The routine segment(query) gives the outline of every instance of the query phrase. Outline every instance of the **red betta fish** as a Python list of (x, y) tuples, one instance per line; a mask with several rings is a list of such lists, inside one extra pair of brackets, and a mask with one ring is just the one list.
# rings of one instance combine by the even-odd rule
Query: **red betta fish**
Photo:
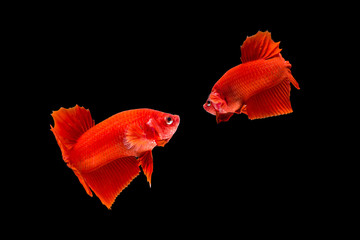
[(217, 123), (222, 122), (226, 122), (234, 113), (238, 114), (242, 113), (247, 114), (249, 119), (257, 119), (291, 113), (293, 111), (290, 102), (290, 82), (298, 89), (300, 89), (298, 84), (290, 72), (291, 64), (280, 55), (281, 50), (279, 47), (280, 42), (275, 43), (271, 38), (271, 34), (268, 31), (264, 32), (259, 31), (258, 33), (246, 39), (241, 47), (241, 58), (242, 64), (234, 67), (227, 71), (214, 85), (207, 101), (203, 106), (206, 111), (216, 116)]
[(100, 123), (96, 124), (92, 118), (89, 110), (77, 105), (68, 109), (62, 108), (52, 113), (55, 125), (51, 129), (61, 150), (63, 159), (68, 167), (72, 169), (85, 189), (88, 195), (92, 196), (92, 191), (96, 194), (105, 206), (110, 209), (115, 199), (121, 192), (140, 172), (140, 165), (151, 187), (151, 177), (153, 170), (153, 164), (152, 149), (156, 146), (163, 146), (170, 140), (177, 129), (180, 121), (179, 116), (166, 113), (150, 109), (140, 109), (124, 111), (114, 115)]

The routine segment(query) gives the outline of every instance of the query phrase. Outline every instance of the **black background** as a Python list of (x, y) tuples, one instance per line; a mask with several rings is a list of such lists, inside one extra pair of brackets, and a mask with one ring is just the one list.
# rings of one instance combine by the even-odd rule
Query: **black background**
[[(324, 180), (319, 176), (321, 161), (314, 152), (320, 133), (316, 130), (319, 123), (314, 119), (313, 92), (315, 61), (309, 59), (309, 52), (313, 52), (317, 41), (310, 27), (317, 26), (317, 22), (295, 21), (299, 16), (289, 10), (274, 13), (268, 6), (236, 9), (230, 5), (223, 8), (209, 10), (203, 7), (187, 6), (170, 7), (165, 10), (149, 11), (145, 5), (141, 8), (120, 8), (82, 9), (59, 11), (53, 9), (31, 16), (32, 22), (24, 22), (28, 43), (25, 47), (31, 65), (29, 71), (34, 80), (26, 84), (35, 88), (31, 105), (41, 112), (35, 115), (41, 123), (41, 141), (36, 159), (37, 173), (32, 178), (31, 194), (24, 195), (23, 207), (33, 210), (31, 216), (41, 215), (46, 222), (64, 218), (62, 227), (89, 222), (110, 224), (118, 230), (126, 230), (126, 226), (142, 227), (151, 226), (151, 232), (162, 229), (174, 229), (179, 234), (186, 234), (191, 231), (216, 231), (219, 224), (226, 224), (225, 233), (247, 226), (254, 228), (263, 222), (290, 228), (295, 228), (307, 221), (315, 220), (322, 206), (318, 197), (324, 189)], [(59, 148), (49, 126), (53, 121), (50, 114), (61, 107), (72, 107), (76, 104), (89, 109), (96, 124), (121, 111), (145, 107), (180, 115), (181, 121), (179, 128), (169, 143), (163, 148), (156, 147), (153, 151), (154, 165), (151, 190), (142, 172), (118, 197), (110, 211), (95, 197), (88, 196), (74, 174), (63, 162)], [(259, 30), (270, 30), (274, 41), (281, 41), (282, 56), (292, 64), (292, 72), (301, 87), (300, 92), (292, 86), (291, 101), (294, 113), (287, 115), (259, 120), (248, 120), (246, 115), (235, 115), (226, 123), (216, 124), (215, 117), (204, 111), (202, 107), (214, 83), (230, 68), (240, 64), (240, 47), (246, 37), (254, 34)], [(87, 225), (86, 231), (94, 231), (97, 227), (92, 228)], [(312, 42), (306, 41), (308, 35), (313, 35)]]

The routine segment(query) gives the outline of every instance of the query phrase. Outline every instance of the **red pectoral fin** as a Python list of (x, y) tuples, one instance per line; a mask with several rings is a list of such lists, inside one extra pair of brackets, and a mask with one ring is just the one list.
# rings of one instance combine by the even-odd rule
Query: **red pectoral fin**
[(159, 146), (164, 147), (166, 143), (167, 144), (169, 141), (169, 139), (164, 139), (160, 140), (155, 140), (155, 141), (158, 147)]
[(124, 144), (128, 149), (132, 148), (136, 150), (134, 151), (139, 151), (139, 150), (142, 146), (143, 145), (147, 143), (146, 134), (143, 129), (138, 125), (137, 125), (134, 124), (129, 126), (125, 133)]
[(151, 178), (153, 170), (153, 158), (152, 153), (151, 151), (147, 151), (139, 158), (140, 164), (142, 168), (144, 173), (146, 176), (150, 186), (151, 188)]

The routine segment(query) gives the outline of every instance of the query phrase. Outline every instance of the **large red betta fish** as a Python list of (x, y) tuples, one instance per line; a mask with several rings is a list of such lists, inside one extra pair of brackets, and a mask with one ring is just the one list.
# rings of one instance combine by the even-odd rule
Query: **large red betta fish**
[(290, 101), (290, 82), (298, 89), (300, 87), (290, 72), (291, 64), (282, 57), (280, 53), (279, 42), (275, 43), (271, 38), (271, 34), (268, 31), (264, 32), (259, 31), (258, 33), (246, 39), (241, 47), (241, 58), (242, 64), (234, 67), (227, 71), (214, 85), (207, 101), (204, 105), (204, 109), (208, 112), (216, 116), (217, 122), (227, 121), (234, 113), (238, 114), (242, 113), (247, 114), (249, 119), (257, 119), (291, 113), (292, 109)]
[(62, 108), (52, 113), (55, 125), (51, 129), (62, 152), (63, 159), (70, 169), (72, 169), (85, 189), (88, 195), (92, 196), (92, 191), (96, 194), (105, 206), (110, 209), (115, 199), (126, 186), (139, 174), (141, 166), (151, 187), (151, 177), (153, 170), (153, 166), (152, 149), (156, 146), (164, 146), (171, 138), (176, 131), (178, 127), (180, 120), (179, 116), (166, 113), (150, 109), (140, 109), (124, 111), (114, 115), (96, 125), (92, 119), (90, 111), (77, 105), (68, 109)]

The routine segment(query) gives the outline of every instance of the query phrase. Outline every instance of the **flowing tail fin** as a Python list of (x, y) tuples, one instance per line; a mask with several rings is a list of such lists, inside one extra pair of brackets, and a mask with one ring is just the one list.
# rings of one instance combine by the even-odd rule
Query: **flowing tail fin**
[(54, 111), (52, 114), (54, 121), (54, 127), (50, 125), (51, 131), (53, 132), (57, 142), (61, 150), (63, 159), (68, 166), (72, 169), (85, 189), (88, 195), (92, 196), (92, 193), (88, 185), (83, 178), (78, 170), (72, 167), (69, 163), (69, 153), (81, 135), (89, 129), (95, 125), (95, 123), (91, 116), (90, 111), (77, 105), (75, 107), (67, 109), (61, 107), (58, 111)]
[(51, 130), (54, 134), (58, 144), (61, 150), (63, 158), (66, 163), (68, 162), (69, 152), (82, 134), (95, 125), (95, 123), (91, 116), (90, 111), (77, 105), (75, 107), (67, 109), (61, 107), (58, 111), (54, 111), (52, 114), (54, 121), (54, 127), (50, 125)]

